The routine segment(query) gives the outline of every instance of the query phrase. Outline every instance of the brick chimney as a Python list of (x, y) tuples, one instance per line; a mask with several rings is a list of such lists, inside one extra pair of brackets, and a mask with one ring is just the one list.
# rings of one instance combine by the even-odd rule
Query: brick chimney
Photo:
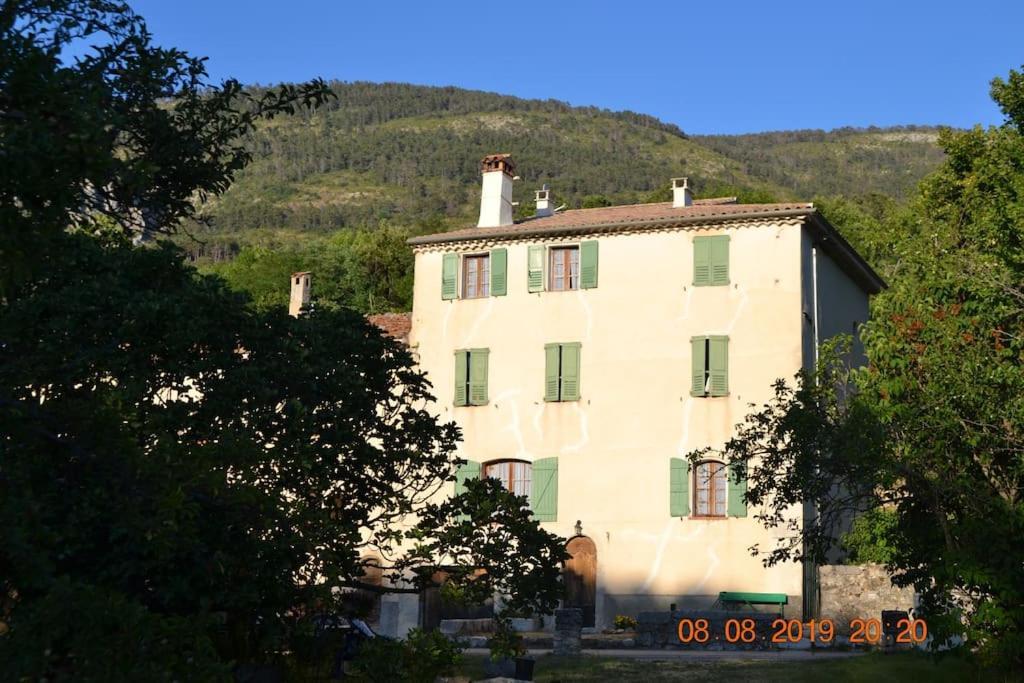
[(513, 221), (512, 182), (515, 178), (514, 173), (515, 167), (510, 154), (491, 154), (481, 160), (482, 188), (479, 223), (477, 227), (495, 227), (511, 225)]
[(554, 211), (553, 203), (551, 199), (549, 186), (546, 182), (542, 187), (542, 189), (535, 192), (536, 209), (535, 214), (537, 217), (541, 217), (553, 215)]
[(673, 208), (687, 207), (692, 205), (693, 201), (691, 193), (688, 184), (688, 179), (684, 177), (682, 178), (672, 178), (673, 202)]
[(290, 281), (290, 291), (289, 314), (294, 317), (298, 317), (304, 307), (310, 303), (311, 281), (311, 272), (297, 272), (292, 274)]

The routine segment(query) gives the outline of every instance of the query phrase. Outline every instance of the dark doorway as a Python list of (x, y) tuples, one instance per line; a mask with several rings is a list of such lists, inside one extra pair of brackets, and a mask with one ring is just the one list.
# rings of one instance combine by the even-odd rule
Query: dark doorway
[(567, 550), (571, 557), (566, 563), (563, 576), (565, 585), (565, 607), (580, 608), (583, 614), (583, 627), (595, 627), (597, 553), (595, 544), (589, 537), (578, 536), (571, 539), (567, 544)]

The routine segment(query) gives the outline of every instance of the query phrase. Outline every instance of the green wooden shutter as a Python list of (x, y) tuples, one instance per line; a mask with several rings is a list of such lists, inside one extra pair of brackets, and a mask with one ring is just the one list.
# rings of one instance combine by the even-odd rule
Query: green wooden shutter
[(560, 344), (545, 344), (545, 388), (544, 401), (559, 401), (560, 360)]
[(733, 517), (747, 517), (747, 505), (743, 497), (747, 489), (746, 469), (744, 463), (734, 463), (730, 465), (728, 486), (727, 515)]
[(443, 255), (442, 272), (442, 299), (447, 300), (456, 299), (458, 294), (457, 280), (458, 266), (458, 255), (454, 253), (447, 253)]
[(528, 291), (532, 293), (544, 291), (544, 261), (545, 247), (541, 245), (533, 245), (528, 248)]
[(693, 285), (698, 286), (711, 285), (711, 243), (709, 237), (696, 236), (693, 240), (693, 249), (694, 261), (693, 266), (694, 276)]
[(454, 406), (464, 406), (468, 404), (467, 384), (468, 380), (468, 351), (455, 351), (455, 368), (454, 379), (455, 383), (454, 396)]
[(670, 458), (670, 516), (675, 517), (683, 517), (690, 515), (689, 504), (689, 460), (677, 458)]
[(596, 288), (598, 285), (598, 242), (594, 240), (582, 242), (580, 248), (580, 288), (585, 289)]
[(455, 496), (466, 492), (465, 481), (471, 479), (479, 479), (481, 471), (481, 464), (473, 461), (467, 461), (465, 464), (459, 465), (456, 471), (456, 477), (454, 489)]
[(580, 400), (580, 367), (581, 343), (563, 343), (561, 350), (561, 400), (566, 401)]
[(711, 336), (709, 345), (710, 396), (724, 396), (728, 394), (728, 337), (722, 336)]
[(488, 401), (488, 363), (489, 349), (472, 349), (470, 353), (469, 372), (469, 404), (474, 405), (485, 405)]
[(490, 296), (504, 296), (507, 292), (507, 250), (503, 248), (490, 251)]
[(556, 521), (557, 517), (558, 482), (558, 457), (553, 457), (536, 460), (532, 464), (532, 476), (530, 502), (534, 518), (539, 521)]
[(704, 396), (706, 379), (705, 376), (705, 337), (695, 337), (691, 339), (691, 364), (692, 370), (691, 395), (696, 396)]
[(730, 238), (726, 235), (721, 235), (710, 238), (710, 247), (711, 279), (710, 284), (715, 285), (725, 285), (729, 284), (729, 244)]

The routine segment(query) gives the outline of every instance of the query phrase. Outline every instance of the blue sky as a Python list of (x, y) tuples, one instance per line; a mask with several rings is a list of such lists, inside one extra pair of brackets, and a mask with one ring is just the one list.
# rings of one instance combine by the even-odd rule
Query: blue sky
[(470, 2), (355, 2), (318, 0), (129, 0), (147, 20), (157, 42), (209, 57), (208, 67), (213, 78), (234, 77), (248, 83), (295, 81), (316, 77), (457, 86), (653, 114), (692, 133), (732, 133), (804, 128), (912, 124), (998, 124), (1002, 117), (988, 97), (988, 81), (1024, 64), (1024, 4), (1021, 0), (957, 2), (852, 1), (777, 2), (500, 2), (489, 0)]

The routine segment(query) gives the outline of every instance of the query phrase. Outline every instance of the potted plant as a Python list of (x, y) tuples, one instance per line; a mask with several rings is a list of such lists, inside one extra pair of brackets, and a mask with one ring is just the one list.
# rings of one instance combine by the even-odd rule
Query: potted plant
[(518, 680), (533, 680), (533, 660), (525, 657), (526, 650), (523, 644), (523, 638), (513, 627), (510, 617), (505, 614), (499, 614), (494, 617), (495, 630), (488, 642), (490, 653), (490, 659), (485, 665), (485, 672), (490, 677), (499, 677), (514, 678)]

